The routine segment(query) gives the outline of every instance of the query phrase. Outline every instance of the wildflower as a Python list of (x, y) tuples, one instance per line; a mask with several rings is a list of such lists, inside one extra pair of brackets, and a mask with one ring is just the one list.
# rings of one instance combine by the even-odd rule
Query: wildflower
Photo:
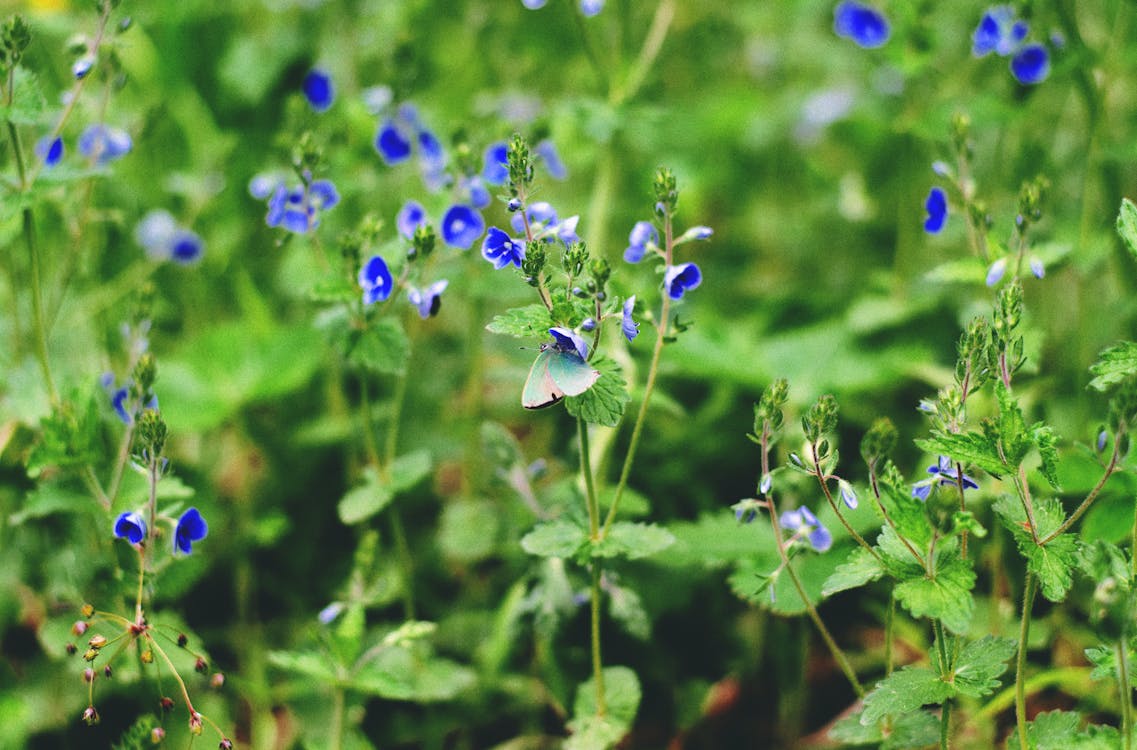
[(1005, 257), (997, 260), (989, 267), (986, 277), (986, 286), (991, 287), (998, 283), (1002, 278), (1005, 273), (1007, 262)]
[(430, 163), (435, 164), (445, 162), (445, 153), (442, 144), (432, 131), (428, 129), (420, 127), (417, 133), (417, 139), (423, 159)]
[(1001, 5), (990, 8), (983, 16), (973, 34), (973, 42), (972, 55), (980, 58), (991, 52), (1004, 57), (1013, 53), (1024, 40), (1028, 32), (1028, 25), (1023, 21), (1015, 19), (1015, 10), (1009, 5)]
[(561, 327), (554, 327), (549, 329), (549, 332), (553, 337), (555, 341), (554, 348), (563, 351), (575, 351), (583, 359), (587, 360), (588, 354), (588, 348), (587, 344), (583, 338), (569, 329)]
[(448, 209), (442, 220), (441, 231), (444, 242), (449, 246), (464, 250), (468, 250), (483, 232), (485, 227), (484, 221), (480, 213), (469, 205), (457, 204)]
[(761, 478), (759, 488), (759, 492), (764, 496), (768, 495), (772, 488), (772, 475), (768, 473)]
[(363, 290), (363, 301), (366, 306), (388, 299), (393, 289), (393, 279), (386, 263), (380, 255), (374, 255), (364, 264), (359, 273), (358, 278), (359, 285)]
[(708, 226), (699, 226), (691, 227), (684, 232), (680, 237), (675, 240), (676, 245), (692, 241), (704, 241), (710, 239), (713, 235), (713, 229)]
[(480, 176), (474, 175), (462, 179), (459, 184), (464, 191), (468, 194), (470, 201), (474, 208), (481, 209), (488, 207), (492, 202), (492, 197), (485, 183), (484, 179)]
[(146, 538), (147, 532), (147, 526), (145, 521), (140, 514), (133, 512), (123, 512), (116, 520), (114, 527), (114, 535), (118, 538), (124, 538), (132, 544), (139, 544)]
[(482, 246), (482, 254), (484, 258), (494, 264), (495, 268), (500, 270), (511, 263), (519, 269), (525, 257), (525, 249), (523, 241), (511, 238), (507, 233), (496, 227), (490, 227)]
[(387, 118), (381, 126), (375, 138), (374, 145), (383, 160), (389, 167), (409, 159), (411, 153), (411, 143), (400, 131), (393, 120)]
[(337, 601), (328, 605), (319, 612), (317, 616), (318, 621), (324, 625), (330, 625), (346, 608), (345, 604)]
[(580, 8), (583, 15), (587, 17), (594, 17), (602, 11), (606, 0), (580, 0)]
[(302, 91), (311, 108), (318, 113), (325, 112), (333, 103), (335, 96), (335, 90), (329, 74), (325, 70), (314, 68), (306, 74), (302, 84)]
[(925, 201), (925, 209), (927, 213), (927, 217), (924, 223), (924, 228), (927, 233), (934, 234), (939, 233), (944, 228), (948, 215), (948, 208), (946, 195), (943, 189), (939, 187), (932, 187)]
[(156, 261), (172, 260), (183, 265), (192, 263), (200, 258), (204, 250), (204, 243), (197, 234), (187, 229), (180, 227), (170, 213), (160, 208), (147, 213), (135, 228), (135, 239), (146, 250), (147, 256)]
[(485, 181), (492, 185), (502, 185), (509, 179), (508, 164), (508, 146), (506, 142), (500, 141), (492, 144), (485, 149), (483, 156), (483, 167), (482, 176)]
[(737, 503), (732, 507), (735, 511), (735, 515), (738, 522), (748, 524), (752, 522), (757, 518), (759, 509), (761, 505), (758, 501), (752, 498), (747, 498)]
[(85, 78), (89, 73), (93, 67), (96, 61), (95, 56), (90, 54), (82, 56), (75, 61), (71, 68), (73, 77), (77, 80)]
[(183, 513), (176, 523), (174, 538), (174, 550), (189, 554), (192, 550), (192, 543), (205, 538), (208, 532), (208, 526), (196, 507), (191, 507)]
[(408, 301), (417, 308), (421, 318), (425, 319), (437, 315), (441, 304), (441, 295), (448, 285), (448, 281), (444, 279), (435, 282), (425, 289), (421, 290), (414, 287), (407, 288)]
[(60, 137), (51, 138), (51, 136), (46, 136), (37, 141), (34, 149), (35, 153), (43, 162), (45, 167), (50, 168), (56, 166), (61, 160), (64, 154), (64, 144)]
[(851, 0), (845, 0), (838, 4), (834, 11), (834, 30), (838, 36), (851, 39), (860, 47), (868, 49), (881, 47), (887, 42), (890, 34), (889, 23), (881, 12), (870, 6)]
[(804, 506), (798, 509), (783, 512), (779, 520), (783, 527), (794, 532), (794, 539), (804, 537), (815, 551), (822, 553), (828, 550), (832, 544), (832, 535), (809, 509)]
[(1045, 276), (1045, 268), (1043, 262), (1036, 257), (1032, 257), (1029, 262), (1029, 264), (1031, 271), (1036, 278), (1042, 280)]
[(262, 173), (255, 175), (250, 180), (247, 187), (249, 193), (254, 199), (261, 200), (267, 200), (275, 191), (282, 181), (278, 176), (269, 174)]
[(634, 305), (635, 307), (636, 296), (632, 295), (624, 302), (622, 314), (621, 329), (628, 342), (632, 342), (639, 332), (639, 323), (635, 322), (633, 315)]
[(130, 152), (132, 148), (132, 141), (128, 133), (124, 130), (99, 124), (94, 124), (87, 127), (80, 135), (78, 141), (78, 152), (86, 157), (94, 160), (97, 166), (102, 166), (118, 159)]
[(540, 9), (546, 4), (547, 0), (522, 0), (522, 4), (528, 9), (533, 10)]
[(625, 262), (638, 263), (649, 249), (658, 247), (659, 237), (657, 230), (651, 222), (639, 221), (634, 226), (629, 235), (629, 244), (624, 253)]
[(842, 479), (838, 481), (839, 494), (842, 500), (849, 509), (856, 509), (858, 506), (858, 499), (855, 491), (848, 481)]
[(293, 233), (303, 234), (319, 225), (319, 213), (338, 204), (339, 196), (333, 184), (327, 180), (315, 180), (305, 185), (290, 188), (283, 184), (279, 184), (268, 202), (268, 211), (266, 215), (266, 224), (271, 227), (281, 227)]
[(82, 719), (88, 726), (92, 726), (97, 725), (100, 721), (100, 717), (97, 711), (94, 707), (89, 705), (83, 712)]
[[(549, 227), (549, 233), (562, 241), (566, 246), (574, 242), (579, 242), (580, 238), (576, 231), (576, 228), (579, 222), (579, 215), (574, 215), (554, 225)], [(552, 235), (547, 238), (552, 240)]]
[(417, 228), (427, 222), (425, 209), (417, 202), (412, 200), (406, 202), (400, 210), (396, 218), (396, 226), (399, 233), (408, 241), (413, 240), (414, 234)]
[(581, 329), (586, 332), (591, 332), (595, 330), (597, 326), (597, 322), (595, 318), (590, 317), (583, 320), (581, 324)]
[(557, 180), (564, 180), (567, 176), (567, 170), (557, 151), (554, 143), (549, 139), (544, 139), (535, 146), (534, 150), (537, 155), (544, 163), (547, 171), (550, 176)]
[(1027, 85), (1033, 85), (1043, 82), (1048, 76), (1050, 71), (1049, 54), (1041, 44), (1028, 44), (1019, 50), (1012, 59), (1010, 65), (1013, 76), (1021, 83)]
[(664, 276), (664, 287), (671, 299), (681, 299), (686, 291), (698, 287), (701, 282), (701, 272), (696, 264), (688, 262), (680, 265), (667, 267)]
[(948, 485), (970, 489), (979, 489), (976, 481), (968, 475), (959, 473), (949, 457), (940, 455), (937, 464), (928, 467), (927, 472), (931, 477), (915, 484), (912, 489), (912, 497), (925, 501), (929, 496), (933, 485)]

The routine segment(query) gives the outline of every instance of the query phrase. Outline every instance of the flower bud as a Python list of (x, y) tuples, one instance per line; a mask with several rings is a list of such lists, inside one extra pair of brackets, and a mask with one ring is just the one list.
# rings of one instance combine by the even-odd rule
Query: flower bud
[(87, 668), (83, 671), (82, 676), (84, 683), (92, 683), (95, 678), (95, 674), (94, 670), (90, 668)]
[(208, 671), (208, 665), (206, 661), (201, 657), (197, 657), (194, 668), (197, 673), (204, 674)]
[(85, 618), (89, 618), (93, 615), (94, 611), (93, 605), (89, 604), (84, 604), (81, 609), (81, 615)]
[(111, 666), (112, 665), (108, 664), (104, 666), (104, 676), (107, 678), (111, 678), (113, 671)]
[(194, 711), (191, 715), (189, 722), (189, 728), (192, 734), (199, 737), (203, 731), (203, 722), (202, 715), (198, 712)]
[(224, 686), (225, 678), (224, 673), (219, 672), (211, 674), (210, 681), (210, 687), (216, 690)]
[(83, 620), (79, 620), (74, 623), (70, 631), (76, 636), (82, 636), (87, 631), (89, 624)]
[(223, 738), (219, 744), (219, 750), (232, 750), (233, 746), (232, 741), (227, 738)]
[(163, 696), (160, 700), (160, 709), (165, 712), (173, 709), (175, 704), (173, 699), (167, 696)]
[(92, 706), (88, 706), (83, 713), (82, 720), (89, 726), (93, 726), (98, 724), (100, 720), (97, 710)]
[(153, 650), (147, 649), (141, 653), (140, 658), (144, 664), (148, 664), (153, 663), (154, 659)]
[(185, 648), (188, 642), (188, 637), (184, 633), (180, 633), (177, 638), (177, 644), (179, 648)]
[(96, 649), (100, 649), (104, 647), (107, 642), (107, 638), (101, 634), (97, 634), (89, 640), (89, 647)]
[(161, 744), (166, 735), (165, 730), (161, 727), (155, 727), (151, 730), (150, 737), (151, 743), (155, 745)]
[(98, 650), (91, 648), (86, 651), (83, 656), (84, 660), (89, 662), (94, 660), (98, 655)]
[(65, 647), (66, 652), (70, 655), (74, 655), (77, 651), (77, 646), (73, 643), (67, 643)]

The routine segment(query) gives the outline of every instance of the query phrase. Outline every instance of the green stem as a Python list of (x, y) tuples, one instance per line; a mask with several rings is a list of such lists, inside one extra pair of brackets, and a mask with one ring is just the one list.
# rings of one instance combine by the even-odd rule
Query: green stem
[(1030, 750), (1028, 741), (1027, 726), (1025, 680), (1026, 658), (1032, 607), (1037, 588), (1037, 579), (1028, 571), (1026, 575), (1023, 599), (1023, 606), (1016, 663), (1015, 688), (1015, 710), (1017, 727), (1021, 750)]
[(1039, 544), (1044, 545), (1056, 537), (1065, 532), (1087, 512), (1108, 480), (1116, 469), (1120, 458), (1118, 448), (1123, 433), (1120, 429), (1114, 440), (1114, 445), (1111, 458), (1098, 482), (1070, 517), (1065, 521), (1053, 532), (1040, 540)]
[(891, 675), (893, 668), (893, 633), (895, 616), (896, 600), (894, 586), (889, 591), (889, 599), (885, 614), (885, 631), (884, 636), (885, 640), (884, 644), (885, 654), (886, 676)]
[[(951, 669), (946, 649), (945, 634), (942, 624), (937, 618), (932, 620), (934, 634), (940, 666), (940, 675), (948, 675)], [(941, 750), (947, 750), (949, 737), (951, 705), (951, 699), (947, 698), (942, 705), (941, 720), (941, 733), (940, 744)]]
[(940, 746), (941, 750), (948, 750), (949, 746), (951, 705), (951, 699), (949, 698), (942, 704), (941, 719), (941, 727)]
[(1121, 703), (1121, 710), (1122, 728), (1125, 750), (1132, 750), (1132, 710), (1131, 689), (1128, 672), (1128, 653), (1127, 638), (1123, 628), (1123, 634), (1118, 640), (1117, 648), (1118, 666), (1118, 678)]
[[(601, 716), (606, 715), (606, 700), (602, 664), (600, 630), (601, 571), (598, 557), (591, 561), (590, 627), (593, 674), (596, 691), (596, 700), (597, 714)], [(578, 425), (580, 460), (580, 470), (585, 484), (587, 509), (589, 520), (590, 539), (595, 543), (601, 540), (599, 525), (599, 511), (590, 464), (588, 427), (583, 418), (578, 417)]]
[(340, 750), (342, 747), (345, 707), (345, 691), (344, 687), (338, 685), (334, 688), (333, 695), (333, 701), (331, 717), (331, 725), (329, 731), (329, 747), (333, 750)]

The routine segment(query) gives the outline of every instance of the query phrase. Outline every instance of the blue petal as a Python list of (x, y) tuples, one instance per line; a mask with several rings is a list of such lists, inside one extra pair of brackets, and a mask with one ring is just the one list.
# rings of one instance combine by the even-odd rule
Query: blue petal
[(444, 242), (449, 246), (464, 250), (468, 250), (483, 233), (485, 226), (484, 221), (480, 213), (470, 206), (457, 204), (448, 209), (444, 215), (442, 221), (441, 231)]
[(398, 213), (396, 220), (396, 226), (399, 233), (408, 240), (413, 240), (414, 234), (418, 227), (426, 224), (426, 215), (425, 210), (422, 205), (415, 201), (411, 200), (406, 202)]
[(639, 332), (639, 324), (633, 319), (633, 313), (636, 299), (636, 295), (632, 295), (624, 302), (621, 325), (621, 329), (623, 334), (629, 343), (635, 339)]
[(567, 178), (567, 170), (559, 155), (554, 143), (549, 139), (545, 139), (536, 144), (535, 151), (545, 164), (546, 170), (550, 176), (557, 180), (563, 180)]
[(146, 536), (147, 532), (147, 524), (140, 514), (133, 512), (123, 512), (116, 520), (114, 527), (114, 535), (119, 538), (125, 538), (132, 544), (140, 544)]
[(56, 166), (61, 160), (64, 154), (64, 145), (60, 136), (53, 139), (49, 136), (45, 136), (38, 141), (35, 146), (35, 153), (44, 163), (45, 167), (50, 168)]
[(849, 38), (863, 48), (877, 48), (883, 46), (888, 40), (890, 33), (889, 23), (882, 13), (872, 7), (850, 0), (838, 4), (834, 11), (834, 29), (838, 36)]
[(945, 192), (940, 187), (932, 187), (925, 202), (925, 208), (928, 214), (924, 224), (925, 231), (932, 234), (939, 233), (944, 228), (948, 215), (948, 206)]
[(178, 263), (185, 265), (197, 261), (203, 253), (203, 242), (197, 234), (188, 230), (180, 230), (171, 241), (170, 250), (171, 259)]
[(795, 531), (803, 525), (802, 515), (799, 510), (790, 510), (782, 513), (779, 519), (780, 525), (784, 528), (793, 531)]
[(569, 329), (561, 327), (553, 327), (548, 330), (555, 340), (554, 347), (561, 351), (575, 351), (583, 359), (587, 359), (588, 355), (588, 348), (587, 344), (583, 338)]
[(174, 541), (175, 552), (179, 551), (188, 554), (192, 551), (192, 542), (204, 539), (208, 532), (208, 527), (200, 513), (195, 507), (190, 507), (178, 520), (175, 528)]
[(697, 265), (693, 263), (685, 263), (677, 266), (671, 266), (665, 271), (664, 280), (664, 288), (672, 299), (681, 299), (686, 291), (698, 287), (701, 282), (701, 273)]
[(1029, 264), (1032, 272), (1035, 277), (1041, 280), (1045, 277), (1045, 268), (1042, 261), (1037, 258), (1031, 258)]
[(364, 265), (359, 272), (358, 281), (364, 292), (363, 296), (364, 304), (368, 305), (385, 300), (389, 297), (393, 289), (393, 280), (385, 260), (379, 255), (373, 255)]
[(374, 145), (384, 162), (388, 165), (398, 164), (408, 159), (411, 154), (411, 144), (401, 133), (392, 120), (386, 119), (380, 128), (376, 136)]
[(482, 176), (487, 183), (494, 185), (503, 185), (509, 178), (508, 165), (508, 146), (503, 140), (492, 144), (486, 148), (483, 156), (484, 162)]
[(1002, 278), (1005, 272), (1006, 266), (1006, 258), (1000, 258), (993, 263), (989, 268), (986, 278), (986, 286), (991, 287), (998, 283)]
[(594, 17), (602, 11), (606, 0), (580, 0), (580, 8), (582, 13), (587, 17)]
[(320, 114), (325, 111), (334, 103), (335, 91), (329, 74), (319, 68), (313, 68), (305, 77), (302, 84), (302, 91), (312, 109)]
[(1049, 54), (1041, 44), (1030, 44), (1025, 46), (1012, 58), (1010, 66), (1014, 76), (1021, 84), (1032, 85), (1040, 83), (1048, 77), (1050, 71)]
[(311, 206), (318, 210), (326, 210), (331, 208), (338, 204), (340, 198), (338, 193), (332, 182), (328, 180), (316, 180), (311, 183), (308, 188), (308, 197)]
[(817, 552), (822, 553), (831, 548), (833, 540), (830, 532), (824, 526), (818, 525), (809, 533), (808, 538), (811, 547)]

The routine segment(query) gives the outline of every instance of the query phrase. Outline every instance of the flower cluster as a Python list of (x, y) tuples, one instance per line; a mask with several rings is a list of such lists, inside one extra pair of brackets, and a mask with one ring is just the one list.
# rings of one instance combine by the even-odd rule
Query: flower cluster
[(1009, 5), (1000, 5), (989, 8), (984, 14), (973, 34), (972, 55), (978, 58), (984, 57), (992, 52), (1001, 57), (1010, 57), (1010, 69), (1015, 79), (1023, 84), (1032, 85), (1040, 83), (1048, 77), (1050, 70), (1049, 52), (1043, 44), (1026, 42), (1029, 28), (1026, 21), (1017, 18), (1013, 7)]
[[(204, 539), (208, 532), (208, 526), (196, 507), (190, 507), (174, 522), (173, 551), (188, 554), (192, 553), (192, 543)], [(114, 524), (113, 531), (115, 537), (124, 539), (133, 545), (142, 544), (148, 537), (148, 526), (141, 513), (133, 511), (120, 513)]]
[(783, 528), (795, 532), (787, 544), (791, 544), (798, 539), (805, 539), (816, 552), (822, 553), (827, 551), (832, 545), (832, 534), (807, 507), (803, 506), (797, 509), (786, 511), (781, 514), (779, 521)]
[(280, 175), (262, 174), (253, 177), (248, 186), (249, 195), (258, 200), (267, 200), (266, 224), (271, 227), (279, 227), (296, 234), (305, 234), (319, 225), (319, 217), (322, 212), (330, 209), (339, 203), (339, 195), (333, 183), (327, 179), (313, 180), (311, 173), (305, 172), (299, 185), (290, 185)]
[(147, 257), (157, 261), (173, 261), (183, 265), (187, 265), (199, 260), (204, 251), (204, 243), (196, 233), (179, 225), (170, 213), (162, 209), (156, 209), (147, 213), (135, 228), (135, 239), (146, 251)]
[[(676, 264), (669, 263), (669, 254), (667, 249), (660, 246), (659, 233), (655, 225), (647, 221), (638, 221), (629, 234), (629, 244), (624, 253), (624, 260), (630, 263), (639, 263), (649, 252), (663, 259), (665, 264), (663, 289), (672, 300), (682, 299), (686, 291), (699, 287), (702, 279), (701, 272), (698, 266), (691, 262)], [(689, 229), (682, 235), (674, 240), (673, 247), (693, 241), (701, 241), (709, 239), (713, 234), (713, 229), (703, 226), (697, 226)], [(657, 205), (657, 213), (662, 208)]]
[(123, 157), (132, 150), (133, 142), (130, 136), (125, 130), (100, 124), (93, 124), (84, 129), (78, 139), (78, 152), (98, 166), (104, 166)]
[(890, 38), (890, 26), (886, 17), (878, 10), (871, 6), (852, 0), (843, 0), (834, 8), (834, 31), (840, 37), (850, 39), (860, 47), (869, 49), (882, 47)]

